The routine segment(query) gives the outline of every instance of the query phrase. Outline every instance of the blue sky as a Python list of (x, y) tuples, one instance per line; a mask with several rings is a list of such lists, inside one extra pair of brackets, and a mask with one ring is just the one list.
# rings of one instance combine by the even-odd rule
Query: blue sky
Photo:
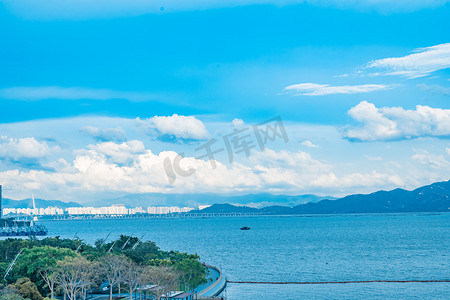
[[(268, 192), (279, 194), (313, 193), (334, 196), (399, 187), (410, 188), (449, 178), (450, 154), (450, 67), (449, 22), (450, 5), (449, 1), (372, 1), (362, 4), (356, 1), (199, 1), (106, 1), (2, 0), (0, 4), (0, 180), (8, 197), (21, 198), (33, 193), (43, 198), (85, 201), (133, 193), (155, 192), (168, 193), (233, 193)], [(275, 140), (263, 151), (254, 147), (250, 155), (237, 155), (232, 163), (224, 151), (215, 157), (219, 166), (213, 170), (209, 162), (198, 158), (197, 148), (214, 138), (222, 143), (225, 135), (277, 116), (281, 117), (290, 141)], [(179, 176), (171, 183), (164, 168), (165, 157), (172, 161), (181, 151), (185, 154), (181, 167), (196, 169), (195, 173), (187, 177)]]

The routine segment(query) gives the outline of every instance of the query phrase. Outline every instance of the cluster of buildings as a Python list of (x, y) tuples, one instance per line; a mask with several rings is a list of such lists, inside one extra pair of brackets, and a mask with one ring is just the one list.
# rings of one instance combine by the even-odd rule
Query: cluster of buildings
[(34, 215), (38, 216), (51, 215), (55, 216), (58, 215), (119, 215), (150, 214), (159, 214), (182, 213), (188, 212), (195, 209), (190, 207), (175, 207), (177, 206), (165, 207), (155, 206), (144, 208), (143, 207), (127, 208), (122, 204), (116, 204), (106, 207), (70, 207), (65, 209), (56, 207), (38, 208), (3, 208), (3, 215), (7, 216), (8, 214), (15, 215)]
[[(51, 206), (44, 208), (35, 208), (34, 196), (32, 200), (33, 208), (2, 208), (2, 185), (0, 185), (0, 221), (3, 216), (7, 217), (19, 215), (26, 216), (48, 216), (71, 215), (128, 215), (143, 214), (160, 215), (176, 213), (186, 213), (195, 209), (191, 207), (163, 206), (153, 206), (145, 208), (141, 207), (128, 208), (122, 204), (115, 204), (105, 207), (75, 207), (63, 208)], [(199, 206), (199, 210), (204, 209), (210, 205)]]
[(60, 215), (64, 214), (64, 209), (50, 206), (51, 207), (43, 208), (13, 208), (4, 208), (3, 211), (3, 215), (6, 216), (9, 214), (28, 215)]

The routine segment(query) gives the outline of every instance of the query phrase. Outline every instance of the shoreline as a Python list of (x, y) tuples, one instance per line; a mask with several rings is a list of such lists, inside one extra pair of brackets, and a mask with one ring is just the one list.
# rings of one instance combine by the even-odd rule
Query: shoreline
[[(180, 215), (176, 216), (136, 216), (118, 215), (99, 217), (94, 216), (76, 217), (64, 218), (40, 217), (38, 222), (41, 221), (93, 221), (116, 220), (135, 220), (158, 219), (165, 219), (169, 220), (180, 219), (201, 219), (224, 218), (256, 218), (261, 217), (268, 218), (266, 217), (285, 218), (302, 218), (325, 217), (354, 216), (354, 217), (363, 216), (404, 216), (419, 215), (417, 216), (426, 215), (441, 215), (450, 214), (448, 211), (438, 212), (431, 212), (426, 211), (422, 212), (380, 212), (346, 213), (324, 214), (260, 214), (256, 215), (252, 214), (209, 214), (193, 216), (189, 215), (185, 216)], [(29, 221), (30, 217), (19, 216), (13, 218), (17, 218), (17, 221)]]

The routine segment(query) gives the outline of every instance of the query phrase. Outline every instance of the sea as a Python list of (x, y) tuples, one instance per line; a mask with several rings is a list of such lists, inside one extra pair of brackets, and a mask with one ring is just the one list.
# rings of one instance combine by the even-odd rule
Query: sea
[[(268, 216), (191, 218), (116, 219), (100, 220), (67, 220), (63, 221), (45, 220), (40, 221), (49, 229), (49, 235), (70, 238), (77, 236), (90, 244), (110, 234), (109, 239), (117, 238), (120, 234), (138, 236), (155, 242), (162, 250), (175, 250), (198, 254), (203, 262), (219, 267), (230, 281), (283, 282), (322, 282), (388, 280), (450, 280), (450, 213), (400, 213), (396, 214), (353, 214), (331, 215)], [(229, 283), (223, 295), (230, 299), (450, 299), (450, 283), (341, 283), (300, 285), (296, 284), (273, 284)], [(243, 226), (249, 226), (251, 230), (245, 231), (239, 229)]]

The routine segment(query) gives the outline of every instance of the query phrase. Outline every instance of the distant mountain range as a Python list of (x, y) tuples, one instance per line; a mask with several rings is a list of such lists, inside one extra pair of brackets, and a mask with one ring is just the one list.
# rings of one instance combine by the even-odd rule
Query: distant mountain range
[[(188, 206), (195, 207), (199, 205), (214, 203), (222, 203), (213, 205), (200, 211), (204, 213), (228, 213), (233, 212), (250, 213), (255, 212), (265, 214), (328, 214), (351, 213), (375, 213), (398, 212), (443, 212), (450, 211), (450, 181), (434, 183), (411, 191), (400, 189), (389, 191), (380, 191), (365, 195), (361, 194), (350, 195), (339, 199), (312, 195), (289, 196), (285, 195), (257, 194), (228, 196), (211, 194), (131, 194), (123, 197), (81, 204), (73, 202), (65, 202), (54, 200), (35, 199), (37, 208), (56, 206), (61, 208), (85, 206), (109, 206), (113, 204), (124, 204), (130, 207), (143, 206)], [(3, 198), (3, 208), (31, 208), (31, 199), (19, 200), (14, 200)]]
[(180, 206), (197, 207), (200, 205), (208, 205), (214, 203), (228, 203), (236, 205), (245, 205), (251, 207), (260, 208), (268, 206), (280, 205), (289, 207), (312, 202), (317, 202), (324, 199), (337, 199), (333, 197), (323, 197), (310, 194), (293, 196), (285, 195), (274, 195), (266, 193), (242, 195), (197, 194), (170, 194), (149, 193), (145, 194), (130, 194), (123, 197), (110, 199), (99, 200), (83, 204), (86, 206), (108, 206), (112, 204), (124, 204), (125, 206), (132, 207), (140, 206), (144, 207), (153, 206)]
[(378, 213), (401, 212), (450, 212), (450, 181), (445, 181), (418, 188), (412, 191), (408, 191), (403, 189), (397, 189), (390, 191), (380, 191), (365, 195), (359, 194), (347, 196), (336, 200), (324, 200), (314, 203), (309, 203), (298, 205), (293, 207), (279, 206), (270, 206), (259, 209), (242, 206), (236, 206), (229, 204), (215, 204), (200, 211), (203, 213), (229, 213), (233, 212), (242, 213), (285, 214), (329, 214), (352, 213)]
[[(213, 194), (166, 194), (151, 193), (147, 194), (131, 194), (118, 198), (99, 200), (81, 204), (74, 202), (65, 202), (54, 200), (35, 199), (36, 207), (43, 208), (50, 206), (56, 206), (61, 208), (87, 206), (99, 207), (102, 206), (109, 206), (113, 204), (123, 204), (128, 207), (135, 207), (140, 206), (144, 207), (153, 206), (176, 206), (183, 207), (185, 206), (196, 207), (200, 205), (208, 205), (212, 203), (231, 203), (237, 205), (244, 205), (257, 208), (278, 205), (291, 207), (296, 205), (319, 201), (323, 199), (336, 199), (332, 197), (323, 197), (311, 194), (294, 196), (284, 195), (274, 195), (266, 193), (243, 195), (234, 195), (228, 196)], [(15, 200), (3, 198), (3, 208), (32, 208), (31, 199)]]
[[(78, 203), (74, 202), (65, 202), (57, 200), (53, 200), (35, 199), (35, 203), (37, 208), (45, 208), (51, 206), (62, 208), (73, 207), (78, 207), (82, 206)], [(6, 198), (2, 198), (2, 208), (32, 208), (32, 203), (31, 198), (22, 200), (14, 200)]]

